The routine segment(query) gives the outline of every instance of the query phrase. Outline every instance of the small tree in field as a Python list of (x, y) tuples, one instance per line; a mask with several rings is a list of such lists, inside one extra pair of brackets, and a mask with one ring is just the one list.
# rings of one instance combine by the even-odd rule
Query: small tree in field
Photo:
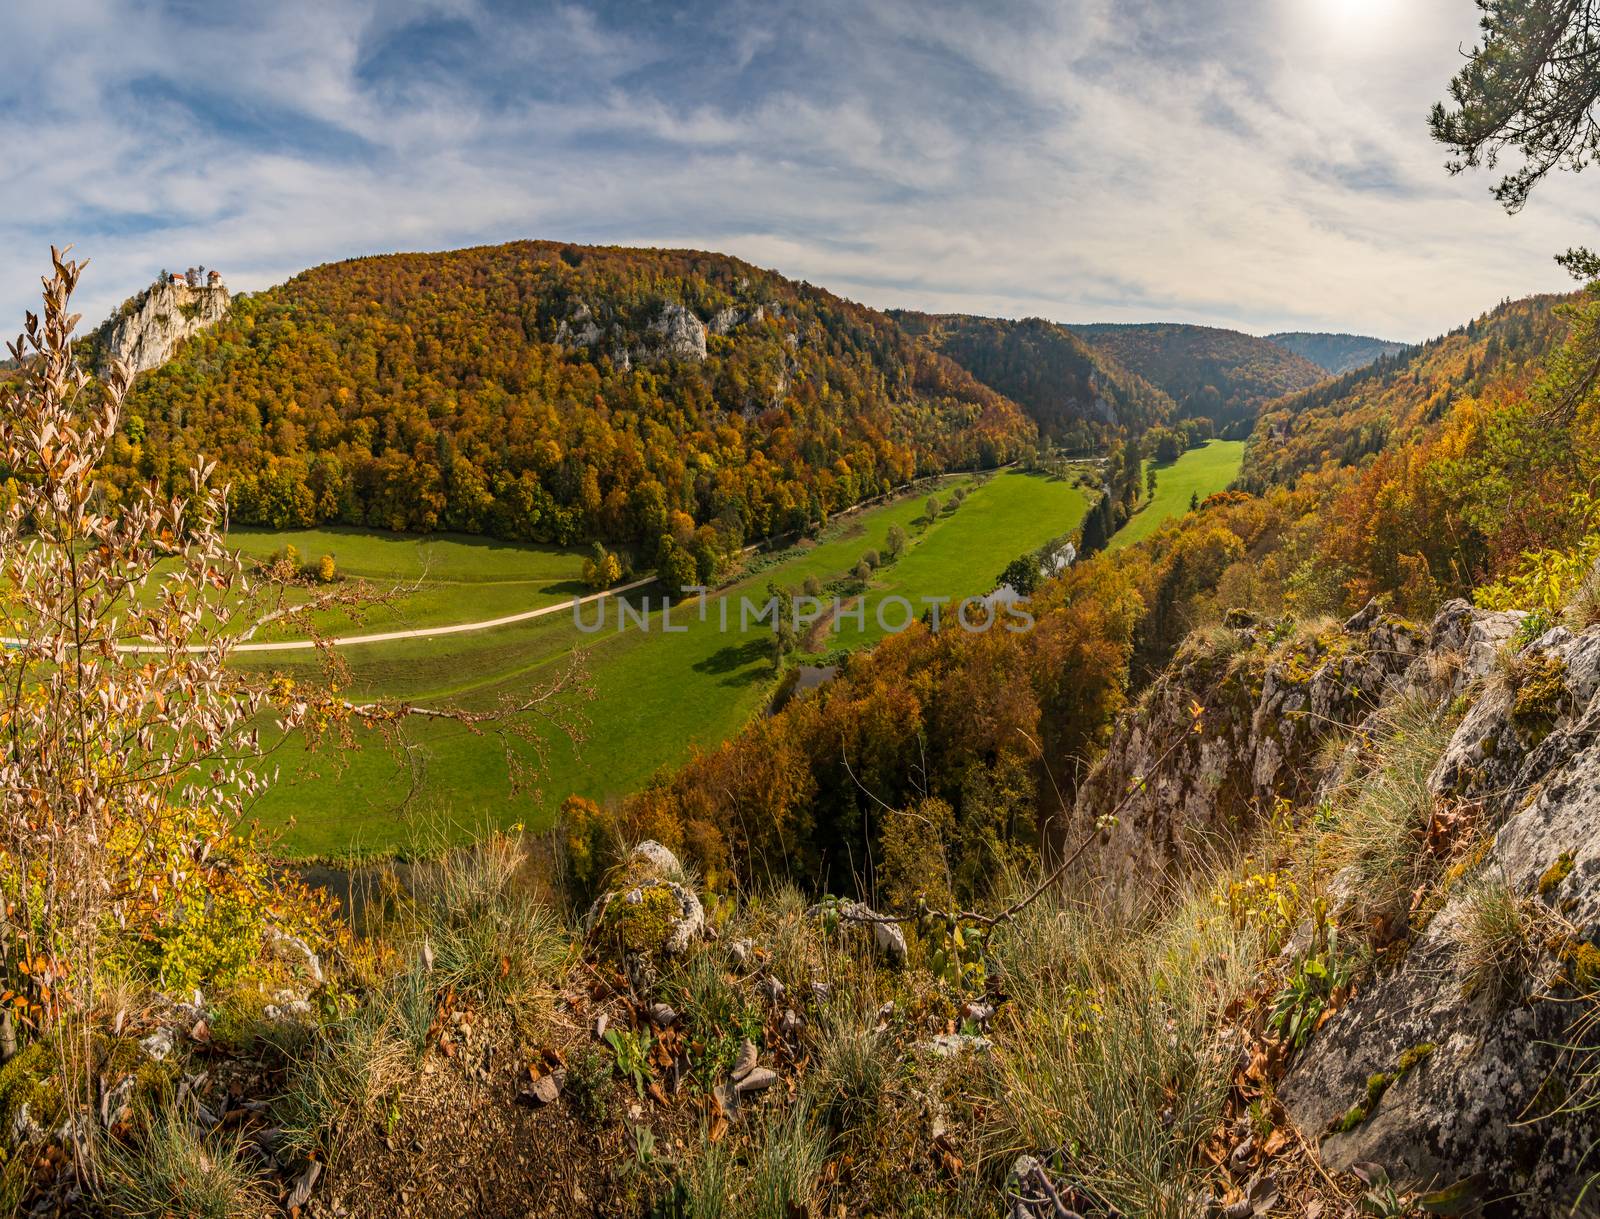
[(903, 527), (898, 524), (894, 524), (889, 527), (886, 539), (886, 547), (891, 559), (898, 559), (903, 553), (907, 544), (907, 535)]

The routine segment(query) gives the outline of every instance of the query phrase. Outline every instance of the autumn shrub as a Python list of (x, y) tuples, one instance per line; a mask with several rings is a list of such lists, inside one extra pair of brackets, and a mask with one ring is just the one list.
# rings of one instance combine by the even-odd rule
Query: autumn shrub
[(275, 968), (265, 951), (276, 938), (295, 937), (308, 951), (322, 958), (343, 938), (332, 898), (280, 873), (252, 832), (238, 832), (211, 808), (165, 809), (143, 824), (122, 821), (112, 828), (109, 845), (117, 890), (126, 895), (117, 922), (107, 928), (107, 965), (124, 967), (171, 993), (188, 995), (196, 989), (223, 991), (247, 979), (262, 980)]
[(876, 873), (878, 894), (889, 908), (905, 911), (915, 910), (919, 898), (938, 908), (949, 908), (954, 898), (946, 844), (955, 834), (955, 819), (951, 805), (936, 797), (928, 797), (911, 808), (883, 812), (881, 827), (881, 854)]
[(1511, 571), (1498, 580), (1477, 589), (1474, 595), (1477, 604), (1486, 609), (1529, 611), (1552, 619), (1561, 614), (1575, 598), (1582, 596), (1600, 559), (1600, 533), (1590, 533), (1573, 550), (1539, 549), (1524, 553)]
[(276, 700), (273, 686), (226, 663), (243, 630), (260, 621), (261, 598), (222, 539), (227, 507), (207, 465), (191, 470), (186, 490), (167, 496), (157, 487), (131, 488), (111, 505), (98, 478), (121, 419), (129, 372), (117, 364), (95, 379), (79, 364), (70, 301), (84, 266), (55, 250), (43, 306), (10, 349), (21, 373), (0, 385), (0, 466), (17, 477), (18, 493), (0, 519), (0, 686), (0, 721), (8, 740), (0, 764), (0, 883), (12, 915), (0, 951), (0, 972), (25, 1036), (48, 1037), (63, 1027), (80, 1034), (53, 1037), (68, 1111), (94, 1104), (83, 1047), (107, 956), (140, 962), (157, 979), (237, 978), (259, 953), (266, 921), (280, 914), (277, 886), (251, 841), (228, 833), (266, 781), (243, 761), (257, 755), (260, 726), (293, 733), (315, 713), (309, 693)]
[(620, 832), (614, 818), (593, 801), (579, 795), (570, 795), (561, 805), (551, 832), (553, 864), (560, 884), (570, 902), (577, 907), (586, 906), (596, 896), (605, 873), (621, 856)]

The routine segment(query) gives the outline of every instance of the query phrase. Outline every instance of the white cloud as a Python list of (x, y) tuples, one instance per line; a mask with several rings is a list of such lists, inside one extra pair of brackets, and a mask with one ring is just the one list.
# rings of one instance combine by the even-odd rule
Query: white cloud
[(373, 0), (256, 6), (247, 16), (87, 1), (19, 17), (1, 64), (8, 122), (0, 131), (0, 319), (20, 319), (50, 241), (72, 241), (95, 261), (81, 304), (98, 317), (168, 264), (220, 266), (236, 287), (259, 288), (315, 263), (359, 254), (531, 237), (696, 246), (734, 253), (871, 303), (1080, 320), (1162, 318), (1266, 329), (1350, 329), (1414, 340), (1450, 327), (1505, 296), (1566, 286), (1550, 254), (1584, 238), (1596, 215), (1578, 181), (1547, 182), (1523, 216), (1506, 218), (1488, 196), (1486, 177), (1447, 179), (1423, 121), (1474, 31), (1468, 0), (1259, 0), (1255, 3), (1085, 0), (1056, 4), (722, 4), (682, 11), (632, 6), (628, 20), (570, 4), (512, 16), (468, 0), (398, 6)]

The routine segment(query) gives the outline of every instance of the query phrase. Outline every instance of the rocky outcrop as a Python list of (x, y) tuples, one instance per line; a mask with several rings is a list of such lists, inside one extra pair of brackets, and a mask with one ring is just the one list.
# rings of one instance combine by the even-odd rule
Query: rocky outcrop
[(681, 954), (705, 929), (704, 909), (675, 855), (663, 845), (649, 840), (637, 844), (620, 866), (612, 887), (594, 902), (584, 921), (585, 932), (617, 946), (625, 954)]
[[(1445, 1192), (1429, 1206), (1440, 1213), (1568, 1215), (1593, 1169), (1591, 1151), (1600, 1144), (1600, 625), (1576, 633), (1562, 627), (1529, 641), (1525, 614), (1484, 612), (1459, 601), (1447, 604), (1424, 631), (1370, 607), (1342, 625), (1276, 639), (1284, 630), (1235, 614), (1224, 627), (1192, 639), (1119, 729), (1079, 796), (1083, 821), (1119, 810), (1116, 824), (1101, 832), (1098, 868), (1115, 898), (1148, 894), (1152, 878), (1260, 820), (1277, 800), (1307, 810), (1358, 793), (1397, 701), (1438, 711), (1445, 743), (1435, 763), (1422, 754), (1424, 819), (1416, 830), (1420, 872), (1405, 885), (1398, 917), (1364, 922), (1371, 910), (1355, 867), (1328, 879), (1325, 907), (1341, 927), (1341, 954), (1373, 937), (1383, 949), (1295, 1056), (1276, 1090), (1291, 1119), (1333, 1170), (1374, 1163), (1407, 1188)], [(1314, 944), (1308, 922), (1283, 951), (1283, 968), (1290, 971)], [(1331, 733), (1348, 742), (1342, 751), (1326, 750)], [(1487, 923), (1485, 909), (1513, 912)]]
[(718, 311), (708, 325), (709, 332), (718, 336), (727, 336), (741, 326), (759, 324), (766, 318), (766, 308), (760, 304), (746, 308), (728, 306)]
[(232, 300), (224, 285), (197, 286), (161, 280), (124, 304), (121, 310), (102, 327), (100, 342), (102, 365), (119, 360), (135, 374), (159, 367), (170, 359), (181, 342), (226, 317)]
[(707, 354), (705, 324), (688, 309), (681, 305), (669, 303), (663, 306), (659, 314), (648, 326), (649, 343), (644, 352), (656, 358), (674, 359), (703, 362)]
[(1421, 631), (1370, 607), (1343, 625), (1299, 632), (1274, 643), (1276, 628), (1237, 614), (1214, 632), (1191, 638), (1133, 711), (1123, 717), (1105, 754), (1081, 787), (1076, 807), (1079, 823), (1086, 826), (1115, 815), (1116, 824), (1103, 829), (1094, 865), (1111, 892), (1132, 898), (1149, 891), (1152, 874), (1174, 869), (1194, 851), (1255, 826), (1280, 800), (1301, 803), (1316, 789), (1316, 769), (1310, 762), (1332, 732), (1360, 722), (1394, 692), (1425, 647)]
[(589, 305), (580, 301), (577, 307), (569, 318), (562, 320), (557, 327), (556, 342), (562, 346), (592, 348), (604, 338), (604, 333), (595, 320)]
[(726, 307), (716, 313), (708, 326), (686, 305), (667, 301), (641, 325), (638, 317), (626, 324), (622, 321), (597, 318), (588, 303), (579, 301), (573, 311), (556, 325), (555, 342), (570, 349), (601, 351), (621, 370), (671, 360), (702, 362), (707, 358), (707, 334), (727, 336), (740, 327), (758, 323), (768, 315), (765, 306)]
[[(1278, 1090), (1291, 1116), (1307, 1135), (1320, 1139), (1323, 1159), (1334, 1168), (1376, 1161), (1392, 1178), (1435, 1189), (1458, 1187), (1465, 1197), (1515, 1199), (1516, 1215), (1567, 1214), (1586, 1178), (1585, 1155), (1600, 1137), (1600, 1114), (1593, 1076), (1600, 1067), (1600, 1037), (1591, 996), (1600, 984), (1600, 696), (1600, 626), (1576, 636), (1561, 628), (1519, 647), (1517, 616), (1479, 614), (1458, 603), (1439, 616), (1429, 643), (1454, 648), (1461, 663), (1456, 682), (1472, 703), (1428, 781), (1438, 808), (1464, 810), (1481, 818), (1485, 846), (1445, 880), (1441, 905), (1394, 965), (1381, 967), (1312, 1039)], [(1503, 987), (1486, 992), (1469, 951), (1486, 885), (1506, 894), (1519, 912), (1520, 941), (1499, 948)]]

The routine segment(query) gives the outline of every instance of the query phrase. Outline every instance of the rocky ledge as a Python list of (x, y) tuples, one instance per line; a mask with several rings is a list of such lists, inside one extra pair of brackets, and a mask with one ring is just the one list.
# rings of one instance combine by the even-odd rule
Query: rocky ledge
[(224, 319), (228, 313), (232, 299), (226, 287), (219, 283), (212, 286), (193, 286), (164, 278), (124, 304), (121, 310), (101, 330), (102, 364), (120, 360), (134, 374), (158, 368), (170, 359), (180, 342)]

